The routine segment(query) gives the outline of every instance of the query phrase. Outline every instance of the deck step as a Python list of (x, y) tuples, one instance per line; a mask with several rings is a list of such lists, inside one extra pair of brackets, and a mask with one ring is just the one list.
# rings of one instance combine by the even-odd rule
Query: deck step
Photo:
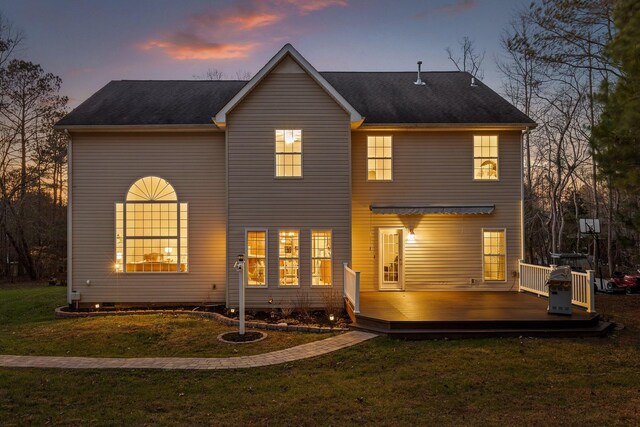
[(598, 337), (604, 336), (611, 331), (614, 325), (609, 322), (600, 321), (595, 325), (580, 327), (550, 328), (510, 328), (502, 329), (498, 328), (482, 329), (457, 329), (453, 328), (439, 329), (388, 329), (372, 326), (364, 326), (357, 323), (350, 325), (351, 329), (377, 333), (395, 338), (408, 339), (454, 339), (477, 338), (504, 337)]
[(480, 330), (499, 329), (503, 330), (516, 329), (526, 330), (541, 329), (560, 329), (592, 327), (597, 325), (600, 320), (599, 315), (595, 314), (590, 319), (556, 319), (550, 316), (548, 320), (526, 319), (498, 320), (462, 320), (458, 321), (446, 320), (404, 321), (376, 319), (355, 315), (355, 322), (363, 327), (368, 327), (389, 330), (447, 330)]

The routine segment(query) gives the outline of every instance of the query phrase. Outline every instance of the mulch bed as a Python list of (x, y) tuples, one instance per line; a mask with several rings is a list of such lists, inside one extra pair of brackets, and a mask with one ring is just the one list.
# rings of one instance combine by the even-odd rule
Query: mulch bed
[(266, 338), (267, 334), (262, 332), (256, 331), (247, 331), (244, 335), (240, 335), (239, 332), (229, 332), (221, 334), (217, 337), (220, 341), (228, 343), (248, 343), (260, 341)]

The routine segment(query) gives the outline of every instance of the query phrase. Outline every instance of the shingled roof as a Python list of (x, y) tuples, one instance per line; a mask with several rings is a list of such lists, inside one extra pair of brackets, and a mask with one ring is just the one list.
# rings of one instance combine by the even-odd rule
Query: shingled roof
[[(478, 80), (477, 86), (471, 87), (471, 75), (463, 72), (424, 72), (422, 76), (426, 86), (414, 86), (415, 72), (325, 72), (320, 74), (365, 118), (364, 124), (507, 124), (534, 125), (533, 121), (503, 98)], [(212, 124), (212, 117), (232, 99), (247, 82), (226, 80), (214, 81), (197, 80), (191, 81), (137, 81), (126, 80), (110, 82), (57, 123), (57, 127), (82, 126), (180, 125)]]

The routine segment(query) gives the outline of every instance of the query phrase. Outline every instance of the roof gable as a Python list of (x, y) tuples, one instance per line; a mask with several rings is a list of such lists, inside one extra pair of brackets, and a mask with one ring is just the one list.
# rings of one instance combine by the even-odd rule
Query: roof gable
[(350, 120), (353, 128), (357, 128), (364, 120), (363, 116), (328, 82), (291, 44), (287, 44), (231, 99), (215, 116), (214, 121), (217, 126), (221, 128), (225, 128), (227, 114), (231, 112), (266, 76), (272, 72), (297, 72), (295, 64), (303, 71), (307, 73), (314, 81), (350, 115)]

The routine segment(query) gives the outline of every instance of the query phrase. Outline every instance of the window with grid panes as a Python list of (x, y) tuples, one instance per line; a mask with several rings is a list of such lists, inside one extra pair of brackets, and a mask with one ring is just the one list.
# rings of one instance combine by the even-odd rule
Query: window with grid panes
[(388, 181), (392, 180), (392, 136), (367, 136), (367, 180), (372, 181)]
[(506, 253), (505, 230), (483, 230), (483, 261), (484, 281), (506, 281)]
[(302, 130), (295, 130), (288, 129), (284, 130), (275, 130), (275, 176), (284, 178), (289, 177), (302, 177)]
[(150, 175), (137, 181), (129, 188), (125, 203), (116, 203), (115, 209), (116, 213), (115, 229), (116, 239), (115, 245), (116, 249), (114, 269), (117, 272), (138, 273), (151, 272), (186, 272), (188, 268), (188, 204), (179, 203), (174, 188), (164, 179)]
[(474, 136), (474, 180), (498, 180), (498, 138), (495, 134), (491, 136)]

